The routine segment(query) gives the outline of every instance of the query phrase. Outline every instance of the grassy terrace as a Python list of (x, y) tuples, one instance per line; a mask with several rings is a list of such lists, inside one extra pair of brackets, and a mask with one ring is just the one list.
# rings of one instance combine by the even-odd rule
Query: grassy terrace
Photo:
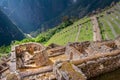
[(103, 31), (101, 31), (103, 39), (108, 39), (106, 38), (110, 39), (114, 39), (115, 38), (113, 34), (111, 29), (104, 18), (99, 18), (99, 22), (101, 23), (100, 27), (103, 28), (101, 30)]
[(115, 20), (110, 16), (112, 15), (108, 15), (104, 17), (106, 18), (105, 19), (109, 21), (112, 25), (112, 26), (114, 29), (117, 35), (117, 37), (120, 33), (120, 27), (119, 29), (118, 25), (115, 24)]
[[(80, 20), (76, 22), (72, 25), (64, 29), (60, 32), (54, 35), (46, 44), (47, 45), (51, 44), (52, 43), (61, 44), (59, 45), (64, 45), (68, 43), (68, 42), (72, 42), (79, 41), (77, 42), (86, 41), (92, 41), (93, 39), (93, 26), (90, 20), (90, 18), (86, 18), (86, 17), (82, 19), (80, 19)], [(101, 32), (102, 38), (104, 40), (108, 40), (113, 39), (119, 35), (120, 35), (120, 10), (118, 6), (116, 6), (114, 7), (109, 9), (97, 15), (99, 17), (98, 20)], [(107, 11), (114, 11), (114, 12), (110, 14), (106, 14)], [(79, 28), (80, 26), (79, 25), (84, 22), (85, 22), (87, 23), (82, 24), (80, 30)], [(104, 15), (101, 17), (99, 16)]]
[[(120, 9), (116, 6), (113, 7), (113, 8), (106, 10), (106, 12), (101, 12), (103, 13), (98, 14), (99, 19), (98, 20), (100, 26), (102, 38), (103, 40), (110, 39), (114, 39), (115, 37), (115, 33), (117, 37), (119, 34), (120, 36), (120, 16), (119, 12), (120, 14)], [(114, 11), (114, 12), (110, 14), (106, 14), (107, 10), (108, 11)], [(101, 17), (99, 16), (104, 15)], [(113, 30), (111, 28), (112, 26)]]
[[(86, 18), (82, 19), (76, 22), (72, 25), (64, 29), (60, 32), (56, 34), (48, 41), (46, 45), (48, 45), (52, 43), (61, 44), (59, 45), (64, 45), (68, 43), (69, 42), (75, 42), (77, 35), (78, 37), (78, 40), (76, 41), (81, 41), (92, 40), (93, 35), (92, 32), (92, 25), (90, 21), (90, 18)], [(83, 23), (85, 24), (83, 24), (81, 26), (79, 35), (78, 36), (79, 29), (81, 23)], [(87, 22), (85, 23), (83, 22)]]
[(93, 27), (91, 21), (88, 22), (83, 25), (82, 25), (79, 36), (78, 40), (79, 42), (84, 41), (92, 41), (93, 39)]

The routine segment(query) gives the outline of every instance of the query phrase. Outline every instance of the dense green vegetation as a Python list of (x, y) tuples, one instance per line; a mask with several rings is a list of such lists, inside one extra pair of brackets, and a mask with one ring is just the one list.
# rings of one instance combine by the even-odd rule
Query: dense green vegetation
[(9, 46), (1, 46), (0, 49), (0, 57), (3, 56), (8, 55), (11, 49), (11, 47)]
[(35, 42), (44, 43), (45, 43), (55, 34), (59, 32), (63, 29), (67, 27), (72, 24), (72, 21), (68, 20), (62, 23), (58, 26), (52, 29), (50, 29), (46, 32), (44, 32), (36, 37), (35, 40)]

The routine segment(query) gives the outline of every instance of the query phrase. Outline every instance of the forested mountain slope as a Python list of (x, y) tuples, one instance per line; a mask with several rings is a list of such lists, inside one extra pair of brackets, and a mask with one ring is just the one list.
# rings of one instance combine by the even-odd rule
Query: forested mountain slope
[(23, 33), (19, 30), (19, 27), (18, 29), (16, 25), (11, 22), (13, 21), (9, 21), (11, 20), (0, 10), (0, 46), (4, 45), (8, 45), (12, 42), (10, 41), (17, 40), (21, 40), (25, 37)]

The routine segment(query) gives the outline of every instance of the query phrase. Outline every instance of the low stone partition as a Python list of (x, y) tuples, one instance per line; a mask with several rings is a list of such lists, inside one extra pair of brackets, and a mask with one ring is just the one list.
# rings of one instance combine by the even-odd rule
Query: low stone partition
[(63, 46), (58, 46), (60, 47), (51, 48), (53, 49), (48, 49), (47, 52), (49, 57), (53, 57), (61, 55), (65, 53), (65, 49), (67, 49)]
[(79, 43), (81, 42), (69, 43), (66, 47), (65, 53), (69, 60), (78, 60), (85, 56), (86, 56), (86, 54), (85, 50), (90, 44), (90, 42), (86, 41), (88, 42), (83, 42)]

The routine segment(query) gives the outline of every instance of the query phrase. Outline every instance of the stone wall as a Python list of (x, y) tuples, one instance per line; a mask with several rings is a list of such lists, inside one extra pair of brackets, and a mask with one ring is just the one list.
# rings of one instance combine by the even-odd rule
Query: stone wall
[(100, 57), (96, 59), (90, 60), (82, 63), (82, 64), (76, 66), (88, 77), (86, 78), (89, 78), (94, 77), (100, 75), (100, 74), (104, 74), (104, 73), (112, 71), (120, 67), (120, 51), (116, 53), (118, 53), (119, 54), (104, 57)]
[(75, 43), (72, 43), (67, 45), (66, 48), (65, 53), (68, 57), (68, 59), (73, 60), (78, 60), (89, 56), (94, 55), (100, 53), (98, 54), (103, 54), (107, 52), (109, 52), (113, 50), (118, 49), (117, 45), (118, 47), (118, 42), (120, 41), (116, 40), (116, 42), (114, 41), (104, 41), (90, 42), (85, 42), (77, 43), (79, 42)]
[(116, 38), (115, 41), (116, 44), (119, 49), (120, 49), (120, 36)]
[[(120, 37), (119, 37), (114, 40), (104, 41), (88, 42), (76, 43), (78, 42), (74, 43), (71, 43), (66, 46), (66, 50), (65, 53), (67, 57), (68, 55), (68, 60), (70, 61), (62, 61), (56, 62), (54, 68), (53, 67), (54, 71), (54, 72), (58, 80), (73, 80), (74, 76), (75, 75), (71, 73), (77, 73), (78, 71), (82, 73), (78, 73), (80, 74), (76, 76), (79, 78), (75, 78), (75, 80), (79, 80), (79, 79), (83, 80), (91, 78), (107, 72), (113, 71), (114, 70), (120, 68)], [(76, 72), (71, 72), (71, 70), (73, 70)], [(72, 65), (71, 67), (69, 66)], [(69, 65), (66, 65), (67, 64)], [(74, 66), (76, 67), (73, 67)], [(80, 76), (81, 75), (83, 76)]]
[(66, 47), (65, 54), (67, 55), (68, 59), (73, 60), (78, 60), (85, 56), (86, 56), (86, 54), (85, 50), (90, 44), (90, 42), (80, 42), (82, 43), (77, 42), (75, 43), (69, 43)]
[[(72, 74), (70, 73), (72, 73), (69, 65), (65, 65), (67, 64), (70, 64), (76, 67), (77, 68), (72, 67), (72, 69), (74, 69), (75, 71), (74, 73), (77, 73), (77, 71), (82, 72), (77, 76), (80, 78), (75, 78), (75, 80), (80, 80), (78, 79), (83, 80), (88, 79), (92, 77), (99, 76), (97, 75), (103, 74), (107, 72), (109, 72), (119, 68), (120, 66), (120, 50), (114, 50), (116, 51), (112, 51), (111, 53), (108, 53), (100, 55), (98, 54), (94, 56), (92, 56), (82, 59), (74, 61), (70, 61), (62, 62), (63, 61), (59, 62), (56, 62), (56, 63), (54, 67), (56, 67), (52, 69), (54, 69), (54, 73), (55, 73), (58, 80), (72, 80), (74, 79), (70, 79), (71, 77), (73, 78), (74, 76), (74, 74), (70, 75)], [(66, 75), (68, 78), (68, 79), (65, 78)], [(75, 69), (77, 69), (76, 71)], [(80, 76), (81, 75), (83, 76)]]
[[(32, 62), (33, 61), (34, 62), (39, 62), (34, 60), (35, 58), (33, 57), (37, 54), (35, 53), (39, 54), (36, 52), (40, 52), (39, 53), (43, 51), (44, 49), (45, 51), (45, 47), (42, 45), (38, 43), (27, 43), (25, 44), (17, 45), (12, 49), (14, 49), (12, 53), (13, 53), (13, 56), (15, 53), (16, 57), (16, 62), (17, 66), (16, 64), (17, 68), (22, 68), (26, 66), (27, 64), (28, 66), (28, 62), (30, 65), (30, 60)], [(40, 56), (41, 55), (42, 56), (43, 56), (41, 53), (40, 55), (38, 55), (39, 58)], [(35, 64), (39, 65), (37, 63)], [(42, 62), (44, 61), (39, 61)], [(45, 56), (44, 57), (45, 59)]]
[(58, 47), (52, 48), (47, 50), (48, 56), (51, 57), (58, 56), (65, 53), (65, 47), (64, 46), (60, 46)]
[(80, 69), (75, 66), (68, 61), (64, 62), (59, 61), (55, 63), (54, 66), (53, 71), (55, 75), (57, 80), (86, 80), (86, 76), (82, 73)]
[[(40, 44), (36, 43), (29, 43), (16, 46), (13, 49), (12, 47), (11, 56), (11, 64), (10, 69), (15, 72), (18, 69), (30, 64), (34, 63), (36, 66), (34, 70), (19, 72), (19, 76), (21, 77), (22, 75), (22, 78), (27, 77), (33, 76), (49, 72), (56, 76), (53, 78), (59, 80), (84, 80), (88, 79), (92, 77), (95, 77), (101, 74), (112, 71), (118, 68), (120, 68), (120, 37), (119, 37), (114, 40), (106, 41), (92, 42), (86, 41), (88, 42), (84, 42), (78, 43), (80, 42), (70, 43), (66, 46), (54, 46), (47, 48), (46, 48)], [(46, 65), (48, 62), (49, 64), (50, 59), (54, 57), (58, 58), (59, 55), (65, 55), (69, 58), (66, 58), (66, 56), (64, 61), (55, 61), (51, 64)], [(20, 66), (16, 68), (16, 63), (18, 63)], [(26, 66), (25, 68), (27, 69)], [(52, 71), (53, 69), (53, 73)], [(15, 67), (12, 67), (13, 66)], [(40, 67), (41, 66), (43, 67)]]

